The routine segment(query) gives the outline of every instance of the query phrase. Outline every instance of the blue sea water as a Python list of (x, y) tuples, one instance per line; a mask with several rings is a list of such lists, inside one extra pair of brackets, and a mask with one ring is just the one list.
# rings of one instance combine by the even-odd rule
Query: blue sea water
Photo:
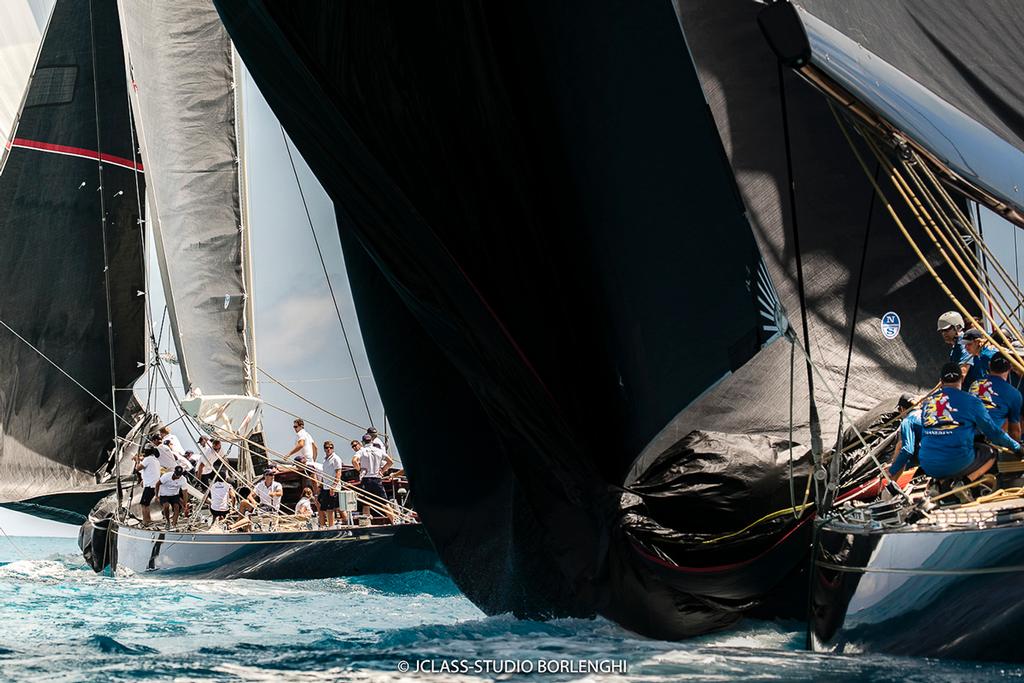
[[(966, 681), (1021, 679), (1024, 667), (912, 659), (817, 655), (800, 650), (805, 636), (797, 623), (747, 622), (734, 629), (679, 644), (640, 638), (605, 620), (518, 621), (508, 616), (486, 617), (445, 578), (429, 573), (312, 581), (193, 581), (111, 577), (94, 574), (82, 561), (74, 539), (0, 537), (0, 680), (65, 681), (272, 681), (385, 680), (428, 681), (481, 680), (750, 681)], [(606, 662), (605, 674), (568, 671), (554, 676), (537, 674), (538, 662), (559, 662), (568, 667), (579, 661)], [(402, 661), (413, 670), (401, 673)]]

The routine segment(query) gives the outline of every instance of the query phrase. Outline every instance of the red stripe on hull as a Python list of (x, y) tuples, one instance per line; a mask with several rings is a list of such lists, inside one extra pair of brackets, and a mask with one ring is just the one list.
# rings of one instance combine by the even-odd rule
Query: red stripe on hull
[(93, 159), (143, 173), (143, 164), (124, 158), (87, 149), (30, 140), (22, 138), (15, 138), (12, 142), (7, 144), (8, 148), (15, 147), (29, 149), (34, 149), (39, 151), (83, 158)]

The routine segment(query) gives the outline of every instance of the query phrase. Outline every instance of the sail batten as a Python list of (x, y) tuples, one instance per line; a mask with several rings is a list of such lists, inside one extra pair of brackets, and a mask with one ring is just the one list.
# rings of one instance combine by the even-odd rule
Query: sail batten
[(148, 187), (152, 227), (179, 365), (186, 391), (212, 395), (251, 395), (256, 390), (252, 380), (251, 342), (252, 316), (246, 276), (248, 249), (241, 199), (241, 183), (236, 130), (237, 120), (232, 47), (210, 0), (169, 3), (154, 1), (120, 3), (132, 92), (144, 162), (151, 181)]

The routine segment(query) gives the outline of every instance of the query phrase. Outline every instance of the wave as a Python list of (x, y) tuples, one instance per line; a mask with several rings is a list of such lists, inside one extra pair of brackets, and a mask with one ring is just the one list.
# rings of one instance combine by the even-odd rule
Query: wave
[(106, 654), (116, 654), (133, 655), (152, 654), (158, 652), (155, 649), (141, 645), (126, 645), (111, 637), (104, 635), (94, 635), (84, 641), (84, 646)]

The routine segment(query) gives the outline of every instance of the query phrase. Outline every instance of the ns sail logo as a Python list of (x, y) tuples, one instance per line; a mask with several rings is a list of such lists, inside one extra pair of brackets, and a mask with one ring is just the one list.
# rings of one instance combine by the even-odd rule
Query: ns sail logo
[(890, 340), (895, 339), (899, 334), (901, 326), (901, 320), (897, 313), (891, 311), (884, 314), (881, 319), (880, 326), (881, 332), (884, 338)]

